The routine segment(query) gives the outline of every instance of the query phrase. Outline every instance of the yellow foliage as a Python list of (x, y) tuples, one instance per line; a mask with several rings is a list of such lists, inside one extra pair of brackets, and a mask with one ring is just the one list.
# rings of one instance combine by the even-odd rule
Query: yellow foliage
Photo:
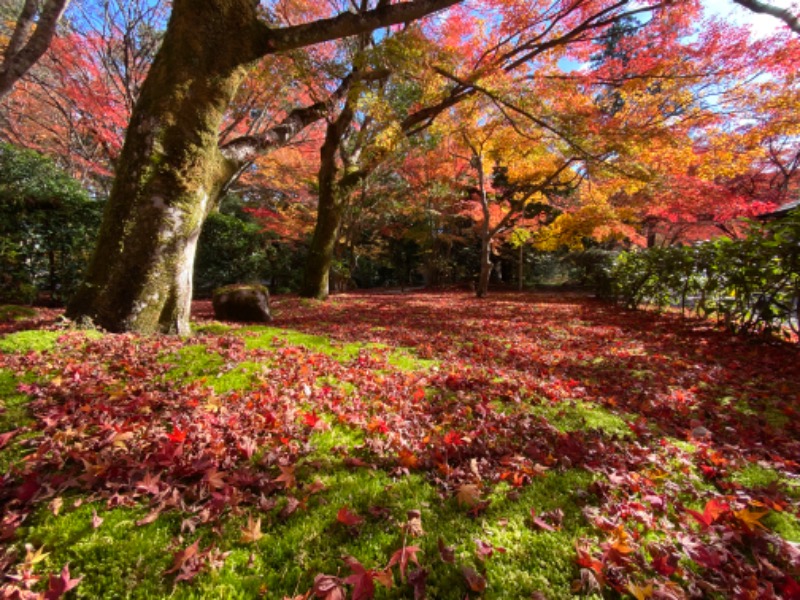
[(398, 145), (404, 138), (403, 130), (397, 121), (391, 123), (377, 134), (373, 145), (379, 152), (390, 152), (396, 149)]
[(572, 212), (566, 212), (557, 217), (554, 222), (538, 231), (534, 239), (534, 246), (540, 250), (549, 251), (555, 251), (563, 247), (573, 250), (583, 250), (585, 239), (590, 238), (600, 241), (606, 241), (630, 239), (639, 243), (639, 236), (628, 221), (633, 214), (632, 210), (628, 208), (618, 210), (612, 206), (604, 199), (595, 198), (588, 201)]

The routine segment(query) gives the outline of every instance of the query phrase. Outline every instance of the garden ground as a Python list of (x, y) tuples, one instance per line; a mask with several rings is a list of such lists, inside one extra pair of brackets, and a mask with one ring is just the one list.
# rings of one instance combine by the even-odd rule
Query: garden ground
[(275, 297), (272, 326), (232, 326), (211, 321), (207, 304), (197, 304), (196, 334), (188, 339), (110, 335), (72, 329), (53, 311), (4, 311), (0, 349), (0, 473), (2, 594), (88, 597), (267, 598), (510, 598), (626, 595), (639, 598), (727, 597), (800, 598), (800, 353), (795, 345), (733, 337), (707, 322), (621, 309), (577, 295), (498, 294), (481, 301), (463, 293), (345, 294), (324, 302)]

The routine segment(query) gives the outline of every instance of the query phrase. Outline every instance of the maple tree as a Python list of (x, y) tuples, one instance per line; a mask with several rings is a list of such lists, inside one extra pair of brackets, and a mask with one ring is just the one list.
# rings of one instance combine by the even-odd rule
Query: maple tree
[[(181, 73), (167, 73), (197, 66), (158, 63), (160, 71), (151, 69), (147, 82), (152, 80), (152, 97), (140, 97), (141, 114), (134, 112), (128, 131), (131, 149), (121, 155), (106, 220), (102, 228), (96, 256), (103, 256), (92, 263), (87, 282), (71, 305), (70, 314), (88, 316), (113, 329), (185, 330), (190, 289), (185, 273), (190, 270), (188, 260), (193, 257), (197, 230), (229, 179), (251, 160), (252, 153), (281, 141), (281, 136), (246, 137), (237, 143), (229, 142), (218, 149), (214, 135), (197, 134), (208, 141), (206, 151), (192, 154), (213, 162), (218, 160), (220, 169), (200, 168), (207, 180), (188, 186), (203, 189), (203, 193), (177, 192), (173, 184), (152, 183), (160, 190), (145, 201), (149, 193), (138, 194), (139, 201), (148, 206), (166, 190), (178, 197), (187, 198), (180, 221), (194, 233), (175, 235), (176, 243), (150, 247), (156, 235), (145, 235), (143, 231), (160, 226), (172, 231), (175, 225), (157, 202), (153, 220), (143, 220), (140, 228), (120, 225), (131, 216), (129, 186), (140, 191), (141, 174), (147, 170), (144, 157), (149, 155), (143, 126), (152, 124), (141, 116), (152, 110), (151, 116), (177, 111), (180, 94), (172, 98), (164, 90), (180, 88)], [(225, 100), (219, 105), (206, 105), (214, 119), (197, 120), (199, 127), (218, 130), (227, 108), (246, 71), (243, 66), (259, 56), (270, 55), (394, 22), (406, 22), (456, 2), (416, 2), (382, 7), (366, 13), (370, 18), (359, 19), (343, 14), (331, 21), (322, 21), (279, 29), (264, 28), (254, 7), (242, 5), (226, 13), (231, 22), (194, 15), (196, 23), (191, 26), (179, 3), (174, 5), (171, 20), (174, 34), (167, 28), (166, 40), (176, 35), (176, 46), (162, 47), (161, 55), (182, 54), (184, 40), (188, 43), (199, 38), (225, 37), (225, 31), (232, 29), (252, 32), (233, 43), (224, 42), (230, 62), (238, 70), (218, 91)], [(506, 42), (492, 55), (493, 71), (516, 68), (548, 48), (577, 39), (591, 30), (606, 27), (625, 10), (621, 5), (608, 8), (599, 3), (590, 7), (558, 6), (554, 10), (565, 27), (558, 30), (556, 40), (540, 41), (532, 25), (544, 26), (555, 13), (531, 11), (525, 15), (531, 22), (530, 36), (509, 48)], [(432, 111), (427, 107), (417, 112), (409, 125), (424, 125), (439, 111), (472, 92), (471, 86), (457, 83)], [(657, 7), (630, 8), (627, 14), (654, 11)], [(149, 269), (140, 269), (143, 256), (148, 256)], [(499, 26), (492, 36), (502, 40), (503, 28)], [(194, 128), (186, 115), (184, 130)], [(183, 134), (175, 139), (192, 145)], [(133, 238), (137, 238), (143, 246), (137, 250)], [(466, 54), (481, 63), (474, 51)], [(190, 29), (192, 33), (185, 40), (181, 36)], [(214, 59), (219, 63), (223, 57), (218, 52)], [(128, 264), (134, 257), (139, 266)], [(187, 30), (179, 28), (178, 23), (185, 23)], [(123, 233), (129, 240), (120, 244)], [(281, 19), (280, 14), (267, 17)], [(197, 111), (182, 111), (187, 115)]]
[(527, 135), (506, 115), (482, 111), (479, 107), (476, 115), (457, 113), (458, 125), (456, 131), (469, 155), (463, 158), (468, 161), (476, 174), (476, 186), (470, 194), (470, 203), (478, 206), (479, 215), (475, 220), (479, 229), (480, 248), (480, 268), (476, 291), (478, 298), (488, 294), (489, 279), (493, 268), (492, 258), (494, 241), (502, 234), (510, 231), (520, 220), (527, 219), (532, 224), (551, 210), (548, 198), (567, 194), (580, 183), (581, 175), (572, 168), (577, 158), (569, 155), (568, 148), (559, 148), (560, 138)]
[[(493, 101), (524, 115), (543, 128), (562, 137), (568, 137), (574, 133), (560, 124), (571, 121), (567, 116), (549, 123), (542, 115), (532, 115), (541, 105), (528, 111), (501, 98), (510, 89), (520, 89), (520, 82), (525, 81), (524, 89), (531, 95), (540, 94), (547, 88), (543, 85), (536, 90), (529, 82), (544, 73), (547, 80), (550, 73), (543, 63), (553, 70), (573, 44), (586, 46), (588, 32), (599, 32), (611, 27), (619, 20), (655, 10), (659, 7), (630, 8), (621, 5), (608, 8), (603, 5), (581, 7), (557, 4), (550, 7), (564, 26), (556, 30), (548, 29), (548, 21), (554, 15), (546, 10), (528, 12), (521, 16), (512, 10), (500, 13), (503, 19), (500, 25), (478, 34), (476, 29), (466, 42), (462, 31), (468, 27), (478, 27), (475, 15), (458, 15), (450, 19), (438, 31), (429, 27), (425, 34), (441, 46), (428, 51), (435, 57), (427, 60), (427, 69), (406, 75), (416, 82), (418, 99), (414, 105), (397, 111), (388, 122), (385, 118), (371, 119), (370, 125), (382, 128), (373, 143), (373, 153), (359, 148), (356, 154), (365, 154), (370, 158), (358, 164), (347, 165), (350, 172), (341, 178), (341, 183), (346, 182), (335, 203), (329, 200), (322, 203), (312, 248), (304, 295), (324, 298), (328, 292), (327, 277), (342, 213), (350, 187), (367, 176), (386, 155), (386, 138), (395, 139), (399, 133), (412, 137), (429, 127), (436, 118), (475, 94), (487, 95)], [(513, 43), (504, 38), (509, 27), (526, 32), (520, 37), (514, 37)], [(557, 107), (571, 114), (568, 103), (563, 102)], [(487, 261), (482, 260), (483, 275), (480, 280), (486, 279)], [(346, 128), (339, 126), (337, 137), (341, 138)], [(325, 179), (331, 179), (331, 169), (326, 167)], [(329, 154), (334, 145), (330, 138), (327, 146)], [(349, 113), (346, 109), (340, 114), (342, 118)], [(362, 129), (358, 138), (363, 141), (364, 137)], [(481, 254), (486, 255), (487, 242)], [(483, 237), (486, 241), (491, 237), (487, 233)]]
[[(113, 164), (119, 163), (111, 215), (105, 223), (90, 281), (72, 305), (70, 313), (114, 322), (112, 329), (185, 330), (189, 290), (188, 273), (198, 227), (234, 184), (285, 178), (278, 160), (263, 158), (325, 118), (333, 126), (349, 101), (357, 102), (356, 118), (336, 149), (337, 155), (321, 173), (342, 206), (331, 212), (323, 208), (308, 270), (319, 271), (306, 286), (306, 295), (327, 295), (325, 283), (339, 233), (343, 231), (349, 272), (353, 273), (358, 210), (349, 206), (359, 192), (361, 205), (370, 205), (366, 188), (378, 189), (382, 165), (408, 150), (405, 146), (463, 101), (480, 95), (508, 120), (533, 124), (569, 145), (589, 183), (574, 196), (575, 202), (539, 239), (539, 247), (580, 246), (583, 238), (642, 241), (648, 232), (636, 231), (636, 222), (660, 223), (674, 238), (688, 222), (709, 222), (733, 230), (729, 217), (757, 213), (794, 190), (796, 156), (791, 125), (787, 127), (796, 88), (787, 75), (796, 52), (796, 39), (779, 46), (782, 37), (749, 46), (741, 31), (713, 23), (698, 35), (699, 4), (689, 3), (677, 10), (669, 3), (537, 2), (524, 7), (503, 1), (455, 9), (445, 18), (387, 31), (374, 52), (347, 55), (356, 44), (331, 42), (342, 37), (334, 28), (322, 36), (317, 29), (335, 10), (302, 4), (231, 8), (229, 24), (210, 18), (186, 38), (223, 38), (236, 21), (247, 34), (230, 47), (230, 63), (240, 70), (223, 91), (225, 107), (215, 106), (200, 157), (222, 167), (200, 169), (209, 179), (199, 186), (209, 195), (205, 210), (192, 211), (206, 194), (187, 193), (165, 175), (157, 191), (137, 196), (144, 207), (168, 188), (182, 208), (172, 212), (159, 209), (138, 228), (123, 226), (134, 187), (143, 191), (141, 173), (160, 171), (146, 168), (147, 144), (122, 156), (122, 138), (161, 37), (160, 24), (137, 29), (140, 17), (162, 9), (158, 3), (105, 3), (120, 13), (95, 32), (69, 23), (37, 76), (39, 91), (31, 95), (32, 83), (11, 97), (8, 137), (23, 143), (55, 149), (67, 139), (70, 146), (56, 151), (72, 169), (107, 184)], [(146, 247), (160, 235), (141, 235), (141, 249), (120, 239), (157, 226), (170, 231), (177, 216), (195, 233), (178, 236), (170, 251)], [(392, 21), (408, 23), (436, 8), (414, 2), (399, 7), (362, 7), (370, 16), (419, 11)], [(724, 131), (724, 110), (738, 111), (741, 131)], [(132, 145), (150, 122), (138, 115), (136, 127), (126, 129)], [(757, 103), (763, 117), (758, 128), (746, 125)], [(718, 87), (734, 78), (750, 78), (746, 86)], [(385, 68), (392, 76), (382, 90), (376, 75)], [(172, 100), (145, 99), (158, 112)], [(704, 97), (728, 95), (726, 100), (703, 105)], [(182, 9), (176, 3), (173, 28), (182, 20)], [(380, 26), (387, 21), (347, 30), (354, 33)], [(376, 77), (368, 93), (360, 76)], [(160, 76), (180, 87), (165, 66)], [(723, 165), (735, 145), (735, 165)], [(288, 40), (295, 32), (307, 37), (302, 43)], [(257, 45), (269, 37), (279, 40), (271, 47)], [(99, 113), (109, 116), (100, 123), (86, 116)], [(413, 248), (419, 239), (391, 244)], [(607, 50), (602, 61), (593, 61), (602, 46)], [(195, 149), (187, 134), (175, 137)], [(257, 70), (243, 66), (260, 57)], [(588, 162), (607, 163), (605, 173)], [(333, 24), (353, 23), (345, 14)], [(289, 217), (283, 231), (299, 223)], [(144, 270), (139, 258), (150, 255)], [(390, 250), (399, 256), (411, 250)]]
[(3, 137), (14, 144), (35, 149), (51, 156), (96, 194), (106, 194), (122, 144), (126, 127), (142, 83), (158, 46), (165, 17), (166, 2), (123, 2), (110, 0), (98, 6), (103, 11), (99, 14), (87, 7), (75, 6), (53, 40), (49, 51), (2, 105)]

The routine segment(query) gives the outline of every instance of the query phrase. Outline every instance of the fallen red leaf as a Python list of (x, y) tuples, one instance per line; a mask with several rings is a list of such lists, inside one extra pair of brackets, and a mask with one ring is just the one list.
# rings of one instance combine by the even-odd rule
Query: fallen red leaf
[(50, 575), (49, 579), (48, 588), (44, 595), (45, 600), (55, 600), (61, 597), (69, 591), (77, 587), (82, 580), (83, 576), (76, 578), (71, 577), (68, 564), (63, 567), (62, 571), (58, 576)]
[(398, 564), (402, 582), (405, 581), (407, 565), (409, 561), (410, 561), (419, 566), (419, 562), (416, 555), (420, 550), (420, 548), (416, 546), (405, 546), (393, 553), (386, 568), (390, 568)]
[(347, 506), (343, 506), (337, 513), (337, 521), (349, 527), (353, 527), (363, 523), (364, 519), (361, 517), (351, 512), (350, 511)]

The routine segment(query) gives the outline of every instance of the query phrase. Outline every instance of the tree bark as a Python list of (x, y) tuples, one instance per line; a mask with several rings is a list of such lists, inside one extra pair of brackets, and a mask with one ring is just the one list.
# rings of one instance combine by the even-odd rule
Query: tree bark
[(488, 293), (489, 280), (492, 268), (491, 253), (491, 244), (494, 232), (491, 230), (489, 206), (485, 180), (482, 150), (479, 150), (472, 146), (471, 147), (473, 154), (472, 162), (477, 172), (481, 207), (483, 215), (483, 222), (481, 226), (481, 242), (480, 265), (479, 279), (476, 288), (476, 295), (479, 299), (485, 297)]
[(478, 284), (476, 288), (476, 295), (479, 299), (485, 297), (488, 293), (489, 281), (493, 265), (491, 259), (491, 240), (487, 237), (482, 237), (481, 243), (480, 270)]
[(347, 191), (338, 188), (337, 181), (337, 172), (336, 155), (342, 139), (353, 120), (354, 110), (352, 100), (348, 99), (338, 118), (328, 124), (325, 140), (320, 151), (320, 168), (318, 176), (319, 188), (319, 200), (317, 218), (305, 270), (303, 287), (300, 295), (308, 298), (327, 299), (330, 289), (330, 269), (344, 209), (344, 197)]
[(318, 216), (306, 264), (303, 287), (300, 295), (307, 298), (326, 299), (330, 292), (330, 272), (336, 242), (341, 222), (342, 206), (331, 193), (320, 193), (319, 201)]
[(224, 114), (245, 73), (240, 57), (251, 55), (247, 32), (256, 17), (253, 3), (248, 0), (218, 0), (201, 3), (176, 0), (164, 43), (154, 62), (132, 116), (119, 167), (103, 219), (100, 235), (85, 281), (68, 308), (69, 317), (89, 317), (98, 325), (109, 330), (188, 334), (194, 257), (199, 232), (222, 184), (231, 176), (234, 166), (222, 156), (218, 147), (218, 132)]
[(758, 0), (733, 0), (738, 4), (756, 13), (767, 14), (781, 20), (794, 32), (800, 34), (800, 19), (790, 9), (772, 5)]

